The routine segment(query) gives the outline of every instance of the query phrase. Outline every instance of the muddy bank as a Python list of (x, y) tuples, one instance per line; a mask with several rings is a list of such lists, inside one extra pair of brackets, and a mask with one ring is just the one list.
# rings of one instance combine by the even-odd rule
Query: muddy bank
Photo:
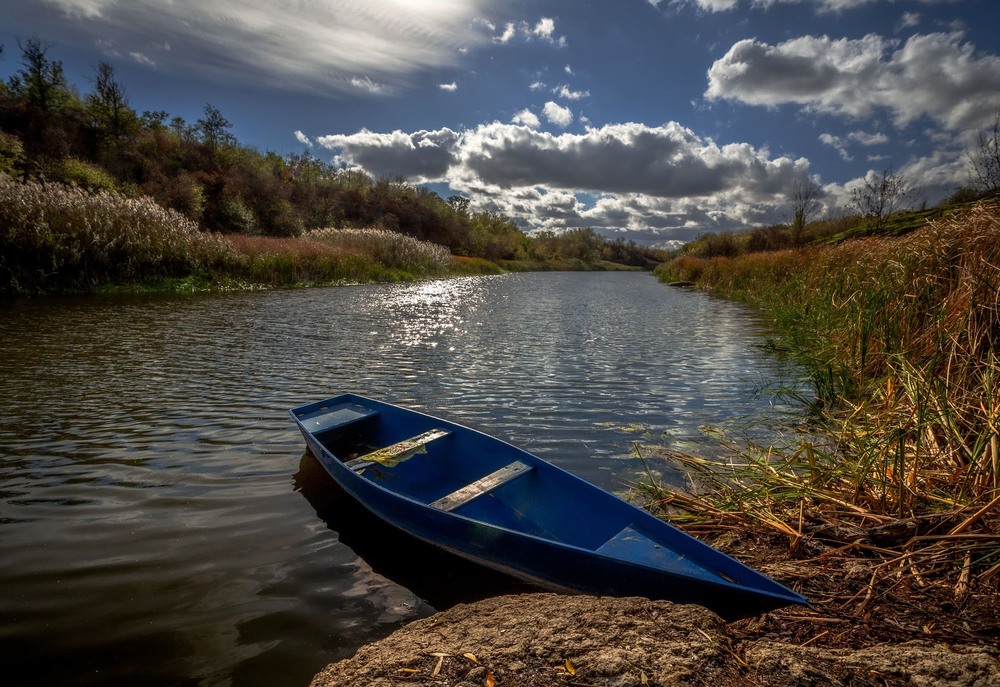
[(710, 685), (718, 687), (741, 685), (884, 685), (1000, 687), (1000, 651), (997, 647), (914, 641), (852, 649), (796, 645), (769, 638), (748, 639), (714, 614), (700, 607), (636, 598), (621, 599), (547, 594), (531, 594), (493, 598), (458, 606), (410, 624), (385, 639), (361, 648), (354, 657), (332, 664), (315, 677), (311, 687), (388, 687), (393, 685), (531, 687), (558, 685), (622, 687), (634, 685)]

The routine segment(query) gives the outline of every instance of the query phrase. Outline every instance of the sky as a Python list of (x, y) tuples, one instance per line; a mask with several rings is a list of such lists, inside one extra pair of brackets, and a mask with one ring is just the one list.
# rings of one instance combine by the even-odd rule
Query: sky
[(4, 0), (0, 9), (0, 76), (7, 78), (20, 68), (19, 44), (38, 36), (82, 94), (92, 90), (96, 64), (111, 62), (135, 110), (164, 110), (193, 124), (210, 103), (228, 119), (240, 143), (283, 154), (305, 152), (343, 167), (426, 185), (443, 196), (464, 195), (476, 210), (503, 212), (528, 232), (586, 227), (645, 245), (671, 247), (703, 234), (789, 221), (793, 186), (807, 178), (822, 186), (823, 214), (842, 215), (865, 176), (891, 170), (912, 186), (914, 204), (936, 203), (970, 180), (968, 156), (980, 127), (991, 124), (1000, 104), (1000, 0)]

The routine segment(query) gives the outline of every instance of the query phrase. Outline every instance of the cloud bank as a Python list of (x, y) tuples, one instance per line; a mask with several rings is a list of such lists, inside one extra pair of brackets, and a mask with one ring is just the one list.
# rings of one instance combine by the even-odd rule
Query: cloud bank
[(826, 36), (802, 36), (773, 46), (750, 38), (738, 42), (708, 70), (708, 100), (731, 100), (746, 104), (773, 107), (786, 104), (799, 105), (812, 112), (852, 118), (867, 117), (880, 110), (889, 111), (897, 127), (904, 127), (926, 115), (947, 128), (958, 130), (971, 127), (984, 119), (995, 105), (1000, 82), (1000, 56), (976, 54), (974, 45), (962, 42), (962, 33), (915, 34), (903, 43), (872, 34), (859, 39), (832, 39)]
[(443, 182), (475, 199), (481, 208), (503, 212), (529, 228), (559, 230), (583, 225), (610, 231), (627, 229), (654, 243), (665, 242), (664, 230), (728, 228), (748, 222), (777, 221), (773, 208), (793, 182), (809, 173), (805, 159), (775, 158), (747, 144), (719, 145), (674, 122), (654, 127), (634, 122), (588, 129), (583, 133), (553, 133), (537, 130), (538, 119), (525, 110), (514, 118), (522, 123), (488, 123), (460, 133), (447, 128), (432, 131), (376, 133), (365, 130), (349, 135), (320, 136), (316, 142), (334, 152), (337, 164), (361, 168), (375, 176), (402, 175), (414, 182)]

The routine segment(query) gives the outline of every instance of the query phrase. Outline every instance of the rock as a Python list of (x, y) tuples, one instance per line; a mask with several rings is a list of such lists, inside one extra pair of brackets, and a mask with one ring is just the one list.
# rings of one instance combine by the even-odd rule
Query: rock
[[(313, 680), (312, 687), (354, 687), (377, 684), (380, 679), (398, 678), (417, 656), (423, 659), (420, 673), (407, 674), (406, 685), (453, 685), (459, 680), (483, 686), (485, 679), (477, 669), (487, 667), (497, 685), (550, 685), (567, 676), (570, 668), (586, 683), (615, 687), (640, 684), (643, 673), (649, 684), (701, 685), (718, 683), (737, 674), (737, 666), (728, 650), (724, 621), (706, 609), (636, 598), (606, 598), (542, 594), (493, 598), (459, 606), (410, 624), (385, 639), (360, 649), (354, 657), (329, 666)], [(431, 675), (437, 661), (433, 654), (448, 653), (439, 676)], [(467, 653), (476, 657), (476, 662), (464, 657)]]
[(643, 599), (531, 594), (493, 598), (458, 606), (410, 624), (386, 638), (361, 648), (353, 657), (330, 665), (313, 679), (312, 687), (369, 687), (395, 685), (483, 685), (535, 687), (574, 683), (605, 687), (707, 685), (727, 687), (750, 684), (775, 687), (789, 685), (895, 685), (913, 687), (1000, 687), (1000, 649), (980, 646), (944, 646), (921, 641), (856, 650), (806, 647), (764, 640), (751, 641), (741, 650), (734, 650), (732, 637), (722, 619), (702, 607)]

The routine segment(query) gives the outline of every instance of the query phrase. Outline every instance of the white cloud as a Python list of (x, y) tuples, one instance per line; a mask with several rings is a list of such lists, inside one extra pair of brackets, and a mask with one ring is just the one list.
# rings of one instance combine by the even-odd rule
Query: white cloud
[(912, 28), (916, 26), (920, 23), (921, 17), (920, 13), (914, 12), (904, 12), (900, 20), (898, 30), (902, 30)]
[(359, 167), (376, 175), (402, 176), (417, 182), (445, 178), (454, 161), (454, 149), (461, 135), (447, 128), (434, 131), (424, 130), (408, 133), (397, 130), (390, 133), (376, 133), (364, 129), (352, 135), (329, 135), (317, 137), (316, 142), (323, 147), (339, 151), (338, 160), (349, 166)]
[(439, 89), (450, 92), (454, 92), (457, 91), (458, 87), (456, 82), (452, 82), (450, 83), (445, 83), (439, 84)]
[(565, 36), (555, 37), (555, 22), (552, 18), (542, 17), (533, 26), (525, 21), (510, 22), (506, 23), (501, 34), (493, 36), (493, 42), (501, 44), (507, 44), (517, 38), (525, 41), (538, 40), (560, 47), (565, 47), (567, 44)]
[(524, 109), (511, 124), (495, 122), (464, 131), (441, 130), (379, 134), (363, 130), (355, 134), (319, 137), (318, 142), (336, 152), (338, 162), (360, 167), (374, 175), (402, 175), (413, 181), (439, 181), (475, 199), (478, 208), (503, 212), (526, 227), (556, 230), (587, 225), (609, 231), (626, 229), (639, 241), (658, 243), (675, 238), (691, 239), (702, 231), (741, 227), (749, 224), (781, 221), (791, 181), (809, 172), (806, 159), (770, 158), (767, 151), (742, 143), (720, 145), (674, 123), (656, 127), (632, 123), (592, 128), (581, 134), (543, 132), (531, 126), (532, 113)]
[(311, 147), (313, 142), (300, 130), (296, 130), (294, 133), (295, 138), (304, 145)]
[(554, 19), (542, 17), (532, 31), (533, 34), (539, 37), (549, 41), (553, 40), (553, 33), (555, 29)]
[(547, 101), (543, 107), (542, 114), (549, 122), (564, 128), (573, 122), (573, 113), (569, 108), (563, 107), (552, 101)]
[[(356, 87), (354, 79), (363, 74), (392, 92), (408, 86), (413, 74), (456, 64), (463, 46), (489, 43), (490, 38), (480, 17), (493, 8), (487, 0), (470, 0), (463, 2), (403, 2), (399, 0), (366, 0), (362, 2), (296, 2), (294, 12), (284, 3), (267, 0), (127, 0), (30, 0), (56, 9), (74, 21), (74, 33), (83, 44), (100, 39), (113, 42), (120, 53), (142, 55), (155, 60), (160, 68), (181, 72), (213, 73), (214, 77), (299, 90), (352, 92)], [(171, 47), (162, 53), (149, 51), (151, 45)]]
[(959, 33), (913, 35), (904, 44), (872, 34), (859, 39), (831, 39), (825, 36), (805, 36), (774, 45), (750, 39), (740, 41), (710, 67), (706, 98), (733, 100), (753, 105), (772, 106), (798, 104), (811, 111), (858, 118), (883, 110), (890, 112), (897, 126), (904, 126), (925, 115), (954, 130), (972, 126), (988, 114), (1000, 89), (1000, 56), (978, 55), (971, 44), (963, 42)]
[(367, 77), (354, 77), (351, 79), (351, 83), (356, 89), (363, 90), (376, 95), (386, 93), (388, 90), (384, 84), (378, 83)]
[(132, 59), (136, 62), (143, 65), (148, 66), (155, 66), (156, 62), (150, 58), (145, 54), (141, 52), (135, 51), (128, 53)]
[(562, 85), (559, 87), (552, 90), (558, 97), (569, 100), (579, 100), (590, 96), (590, 90), (578, 91), (573, 91), (566, 85)]
[(524, 109), (514, 115), (512, 119), (512, 123), (526, 126), (537, 129), (541, 124), (540, 119), (528, 109)]
[(514, 22), (506, 24), (504, 32), (500, 35), (494, 38), (495, 42), (502, 43), (506, 43), (513, 39), (517, 35), (517, 30)]
[[(785, 4), (799, 4), (812, 5), (819, 13), (834, 13), (848, 10), (879, 2), (881, 0), (743, 0), (743, 5), (754, 9), (766, 10), (776, 5)], [(741, 0), (672, 0), (671, 4), (677, 6), (692, 5), (703, 11), (712, 12), (720, 12), (732, 10), (741, 4)], [(917, 0), (924, 4), (941, 4), (956, 1), (954, 0)], [(662, 0), (648, 0), (653, 6), (658, 6)]]
[(546, 89), (546, 84), (540, 81), (536, 81), (529, 85), (529, 89), (533, 91), (542, 90)]
[[(888, 143), (889, 139), (884, 133), (880, 132), (872, 133), (861, 131), (852, 131), (847, 134), (846, 138), (828, 133), (824, 133), (819, 136), (819, 140), (826, 145), (833, 147), (845, 161), (851, 161), (855, 158), (850, 153), (848, 149), (848, 144), (852, 142), (862, 146), (868, 147)], [(870, 155), (866, 157), (870, 160), (878, 156)]]

